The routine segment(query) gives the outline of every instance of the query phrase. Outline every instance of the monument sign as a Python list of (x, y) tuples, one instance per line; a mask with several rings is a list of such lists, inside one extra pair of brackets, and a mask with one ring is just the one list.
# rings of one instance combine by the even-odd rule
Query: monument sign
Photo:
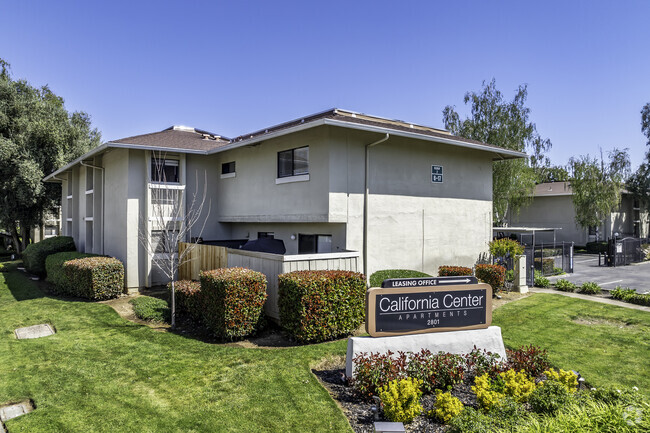
[(490, 325), (492, 317), (492, 287), (484, 283), (469, 284), (432, 286), (421, 287), (415, 286), (380, 288), (372, 288), (367, 291), (366, 306), (366, 330), (372, 337), (379, 337), (447, 331), (454, 331), (486, 328)]

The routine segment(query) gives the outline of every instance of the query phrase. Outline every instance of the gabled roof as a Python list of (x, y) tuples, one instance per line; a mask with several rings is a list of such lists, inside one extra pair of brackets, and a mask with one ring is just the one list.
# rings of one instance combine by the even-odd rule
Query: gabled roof
[(68, 170), (73, 166), (98, 154), (109, 148), (125, 148), (169, 151), (207, 155), (249, 145), (302, 130), (327, 125), (423, 140), (490, 152), (495, 160), (522, 158), (528, 157), (525, 153), (506, 149), (497, 146), (455, 136), (447, 131), (440, 129), (335, 108), (260, 130), (231, 139), (202, 130), (183, 126), (173, 126), (158, 132), (143, 134), (106, 142), (44, 178), (45, 181), (61, 181), (55, 177)]
[(110, 143), (129, 145), (144, 146), (160, 148), (209, 151), (229, 143), (229, 139), (203, 130), (182, 126), (172, 126), (161, 131), (129, 137), (111, 141)]

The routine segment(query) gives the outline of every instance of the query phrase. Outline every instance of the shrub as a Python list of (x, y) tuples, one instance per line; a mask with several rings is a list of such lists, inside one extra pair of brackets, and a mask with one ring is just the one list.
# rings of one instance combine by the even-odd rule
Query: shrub
[(475, 346), (472, 351), (465, 355), (465, 368), (467, 372), (470, 372), (476, 376), (480, 376), (486, 373), (491, 377), (496, 376), (504, 368), (504, 364), (501, 361), (499, 354), (493, 353), (478, 349)]
[(499, 265), (477, 264), (475, 270), (475, 274), (478, 279), (492, 286), (493, 290), (496, 291), (500, 290), (503, 287), (505, 279), (505, 268)]
[(462, 382), (464, 378), (464, 360), (462, 356), (456, 354), (444, 353), (432, 354), (427, 348), (417, 353), (411, 354), (408, 361), (407, 376), (422, 380), (422, 388), (425, 392), (430, 393), (437, 389), (447, 389), (458, 383)]
[(200, 281), (201, 319), (208, 329), (218, 338), (230, 340), (247, 336), (254, 333), (262, 317), (263, 306), (267, 297), (266, 290), (266, 278), (264, 274), (243, 268), (233, 267), (200, 272)]
[(413, 270), (397, 269), (393, 269), (389, 270), (384, 270), (378, 271), (372, 274), (369, 281), (371, 287), (381, 287), (382, 282), (387, 279), (406, 278), (420, 278), (431, 277), (431, 275), (421, 272)]
[(547, 351), (532, 345), (528, 345), (515, 350), (506, 349), (508, 361), (508, 368), (518, 371), (522, 370), (532, 377), (537, 377), (550, 368)]
[(156, 322), (169, 322), (171, 317), (171, 312), (167, 302), (161, 299), (147, 296), (140, 296), (128, 302), (133, 306), (135, 316), (142, 320)]
[(546, 381), (532, 392), (529, 399), (529, 403), (533, 412), (540, 414), (546, 414), (553, 415), (568, 404), (571, 400), (571, 396), (566, 387), (559, 383), (554, 381)]
[(539, 271), (534, 271), (534, 284), (537, 288), (538, 287), (546, 288), (550, 286), (550, 281), (539, 273)]
[(505, 397), (505, 393), (503, 391), (503, 381), (499, 377), (491, 379), (486, 372), (485, 374), (475, 377), (474, 384), (471, 388), (476, 395), (479, 406), (484, 410), (488, 411), (501, 400)]
[[(174, 283), (175, 293), (176, 312), (189, 315), (196, 320), (201, 320), (201, 315), (200, 282), (189, 280), (181, 280)], [(171, 294), (171, 283), (168, 283), (167, 288)]]
[(65, 277), (68, 283), (62, 290), (71, 295), (94, 300), (103, 300), (117, 297), (124, 291), (124, 268), (122, 262), (114, 258), (106, 257), (88, 257), (65, 261), (63, 265)]
[(515, 275), (514, 274), (514, 270), (507, 270), (505, 276), (505, 281), (510, 282), (510, 283), (514, 282)]
[(511, 397), (517, 402), (526, 402), (536, 386), (535, 381), (523, 370), (517, 371), (510, 369), (499, 374), (504, 382), (504, 389), (505, 395)]
[(566, 371), (561, 369), (555, 370), (551, 368), (543, 372), (548, 381), (553, 381), (558, 383), (565, 387), (569, 393), (573, 393), (576, 391), (578, 384), (578, 378), (577, 374), (572, 371)]
[(577, 285), (565, 279), (560, 279), (555, 282), (555, 288), (558, 290), (568, 292), (573, 292), (577, 289)]
[(468, 267), (458, 266), (452, 266), (444, 265), (439, 267), (438, 272), (438, 276), (473, 276), (472, 269)]
[(98, 257), (98, 255), (81, 253), (74, 251), (67, 252), (62, 252), (49, 255), (46, 259), (46, 267), (47, 281), (54, 285), (54, 286), (57, 291), (64, 292), (69, 291), (65, 288), (70, 284), (65, 275), (63, 264), (68, 261), (80, 258), (91, 257)]
[(602, 242), (588, 242), (586, 245), (586, 252), (589, 254), (607, 253), (608, 245), (608, 244), (605, 240), (605, 242), (600, 241)]
[(590, 294), (597, 294), (601, 292), (601, 289), (597, 283), (593, 282), (584, 282), (580, 287), (578, 291), (579, 293)]
[(436, 400), (434, 404), (434, 409), (429, 412), (427, 416), (434, 418), (434, 417), (446, 424), (448, 423), (462, 412), (464, 407), (461, 401), (457, 398), (452, 396), (450, 392), (443, 392), (439, 390), (436, 390)]
[(518, 372), (510, 368), (509, 370), (502, 372), (495, 378), (490, 378), (487, 373), (480, 376), (475, 377), (475, 384), (472, 388), (476, 395), (480, 407), (488, 412), (496, 406), (501, 404), (503, 400), (508, 397), (512, 399), (516, 402), (526, 402), (536, 386), (535, 381), (522, 370)]
[(554, 267), (553, 270), (553, 275), (561, 275), (565, 273), (565, 272), (562, 268), (558, 267)]
[(490, 416), (484, 414), (471, 407), (465, 407), (458, 416), (454, 417), (449, 423), (450, 427), (448, 431), (451, 433), (491, 433), (495, 431), (495, 427)]
[(46, 276), (46, 267), (45, 263), (47, 256), (55, 253), (67, 251), (74, 251), (76, 248), (72, 237), (62, 236), (57, 236), (42, 240), (40, 242), (28, 245), (24, 251), (22, 256), (25, 268), (29, 272), (41, 276)]
[(345, 271), (296, 271), (278, 276), (278, 301), (281, 326), (301, 343), (326, 341), (350, 334), (362, 324), (365, 317), (365, 300), (366, 286), (364, 274)]
[(521, 255), (524, 251), (524, 247), (515, 240), (507, 238), (502, 238), (489, 242), (489, 250), (491, 255), (495, 257), (506, 257), (508, 256), (513, 257), (516, 255)]
[(610, 292), (611, 296), (615, 299), (624, 301), (629, 302), (637, 294), (635, 290), (628, 288), (624, 288), (618, 285), (615, 289)]
[(420, 390), (421, 380), (410, 378), (390, 381), (388, 385), (382, 388), (379, 394), (382, 403), (385, 416), (391, 421), (396, 422), (409, 423), (422, 412), (422, 406), (419, 402), (423, 392)]
[(399, 351), (398, 356), (393, 357), (393, 352), (389, 351), (385, 354), (373, 353), (369, 355), (362, 353), (358, 354), (353, 360), (354, 366), (354, 376), (352, 379), (352, 385), (358, 393), (365, 397), (369, 397), (378, 394), (381, 388), (393, 380), (406, 378), (406, 373), (408, 362), (408, 356), (404, 353)]
[(534, 259), (534, 264), (536, 269), (539, 269), (541, 264), (542, 275), (554, 275), (555, 263), (554, 258), (541, 258), (539, 257)]

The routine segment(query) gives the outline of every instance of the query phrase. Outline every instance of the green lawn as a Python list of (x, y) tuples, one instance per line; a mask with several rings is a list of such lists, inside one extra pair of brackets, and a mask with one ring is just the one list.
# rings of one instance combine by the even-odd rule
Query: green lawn
[[(5, 423), (10, 433), (61, 432), (263, 432), (351, 431), (344, 415), (310, 372), (310, 365), (332, 354), (345, 354), (346, 341), (292, 348), (272, 349), (246, 349), (206, 343), (174, 334), (160, 332), (123, 320), (110, 307), (95, 303), (66, 301), (44, 296), (34, 283), (18, 272), (0, 274), (0, 403), (32, 398), (37, 407), (36, 411)], [(58, 332), (54, 336), (32, 340), (15, 340), (13, 329), (45, 322), (52, 324)]]
[[(38, 407), (33, 413), (8, 421), (7, 426), (11, 433), (68, 432), (298, 432), (351, 431), (341, 411), (310, 372), (310, 366), (327, 356), (345, 354), (346, 341), (292, 348), (270, 349), (248, 349), (208, 343), (134, 324), (119, 317), (110, 307), (96, 303), (67, 301), (45, 296), (34, 283), (18, 272), (0, 273), (0, 403), (31, 398)], [(552, 362), (561, 367), (577, 369), (594, 385), (611, 384), (636, 385), (648, 396), (650, 388), (650, 375), (647, 362), (650, 354), (650, 314), (556, 295), (534, 295), (528, 298), (508, 304), (495, 311), (493, 323), (501, 326), (506, 344), (512, 348), (531, 343), (548, 348)], [(45, 322), (52, 324), (57, 331), (56, 335), (40, 339), (19, 341), (14, 338), (13, 329)]]
[(552, 363), (561, 368), (578, 370), (593, 387), (605, 385), (630, 388), (636, 385), (643, 394), (650, 397), (650, 313), (552, 294), (537, 294), (505, 305), (494, 312), (493, 324), (501, 327), (505, 344), (511, 348), (531, 343), (547, 349)]

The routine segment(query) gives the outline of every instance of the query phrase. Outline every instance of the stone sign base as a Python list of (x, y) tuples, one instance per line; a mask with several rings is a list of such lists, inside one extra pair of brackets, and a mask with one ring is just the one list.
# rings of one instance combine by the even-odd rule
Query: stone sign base
[(456, 354), (463, 354), (471, 352), (475, 346), (479, 349), (500, 355), (501, 359), (506, 359), (505, 347), (502, 339), (500, 326), (491, 326), (485, 329), (468, 330), (385, 337), (352, 337), (348, 339), (346, 362), (346, 376), (351, 377), (353, 373), (353, 359), (362, 352), (369, 353), (386, 353), (390, 351), (396, 354), (398, 351), (407, 352), (418, 352), (425, 348), (433, 353), (444, 352)]

